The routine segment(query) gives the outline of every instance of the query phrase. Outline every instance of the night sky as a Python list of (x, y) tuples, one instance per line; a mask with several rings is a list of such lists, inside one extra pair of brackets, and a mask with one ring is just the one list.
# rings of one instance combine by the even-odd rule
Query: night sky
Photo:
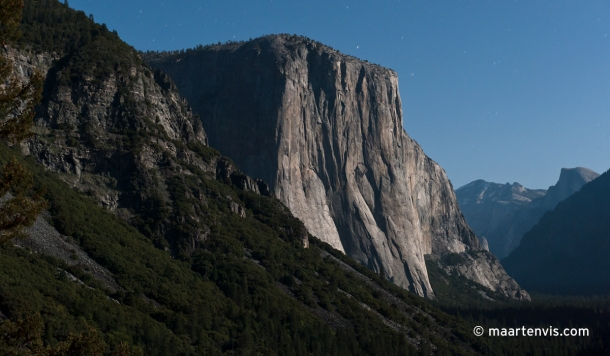
[(557, 181), (561, 167), (585, 166), (601, 173), (610, 168), (610, 3), (606, 0), (558, 1), (510, 0), (344, 1), (229, 1), (68, 0), (70, 6), (94, 15), (95, 20), (117, 30), (122, 39), (139, 50), (174, 50), (230, 40), (246, 40), (267, 34), (284, 33), (304, 35), (346, 53), (393, 69), (398, 72), (406, 132), (421, 144), (425, 152), (445, 169), (455, 189), (477, 178), (500, 183), (518, 182), (529, 188), (546, 188)]

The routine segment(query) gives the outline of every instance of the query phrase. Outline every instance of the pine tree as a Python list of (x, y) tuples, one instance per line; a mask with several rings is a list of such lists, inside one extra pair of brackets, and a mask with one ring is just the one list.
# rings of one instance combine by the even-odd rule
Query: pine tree
[[(23, 0), (0, 0), (0, 43), (1, 47), (0, 62), (0, 83), (4, 84), (0, 89), (0, 138), (7, 140), (11, 144), (16, 144), (33, 135), (31, 128), (33, 124), (34, 112), (34, 106), (40, 101), (42, 89), (42, 74), (35, 72), (28, 81), (24, 83), (15, 75), (13, 63), (8, 56), (8, 43), (17, 39), (19, 35), (18, 30), (23, 8)], [(42, 197), (42, 192), (32, 193), (33, 175), (13, 157), (3, 168), (0, 180), (0, 233), (0, 244), (23, 234), (23, 229), (33, 223), (38, 215), (47, 204)]]
[(19, 32), (19, 24), (21, 20), (21, 14), (23, 7), (23, 0), (0, 0), (0, 44), (4, 46), (10, 41), (17, 40)]
[(0, 180), (0, 196), (8, 198), (0, 204), (0, 244), (23, 235), (23, 228), (30, 226), (34, 223), (38, 214), (46, 207), (46, 201), (42, 198), (43, 192), (41, 191), (31, 194), (31, 188), (33, 181), (32, 174), (24, 167), (19, 162), (15, 157), (13, 157), (3, 168), (2, 176)]
[[(72, 334), (64, 341), (58, 343), (53, 347), (44, 344), (42, 338), (44, 331), (44, 324), (41, 315), (37, 313), (30, 316), (24, 319), (20, 319), (15, 322), (5, 321), (0, 325), (0, 355), (7, 355), (40, 356), (67, 356), (78, 355), (103, 356), (106, 348), (106, 343), (102, 340), (98, 331), (94, 328), (90, 326), (83, 332), (79, 334)], [(128, 344), (121, 342), (114, 351), (113, 356), (142, 356), (142, 352), (138, 347), (131, 348)]]

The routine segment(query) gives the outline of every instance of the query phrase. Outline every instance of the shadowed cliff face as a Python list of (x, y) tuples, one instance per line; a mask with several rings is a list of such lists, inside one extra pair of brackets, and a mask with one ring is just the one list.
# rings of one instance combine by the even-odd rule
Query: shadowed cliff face
[(403, 128), (403, 119), (396, 72), (358, 60), (301, 37), (269, 36), (246, 43), (212, 47), (208, 49), (170, 56), (162, 54), (147, 57), (150, 64), (167, 72), (201, 118), (211, 145), (233, 159), (245, 173), (269, 182), (272, 191), (306, 226), (311, 233), (349, 255), (375, 271), (382, 272), (394, 282), (421, 295), (433, 296), (423, 255), (480, 250), (479, 242), (462, 217), (451, 185), (443, 169), (425, 155), (420, 146), (407, 135)]
[[(190, 256), (208, 238), (213, 221), (207, 209), (209, 198), (227, 205), (229, 211), (242, 217), (246, 216), (245, 208), (236, 198), (225, 194), (206, 197), (204, 180), (215, 178), (242, 190), (269, 195), (266, 185), (243, 174), (228, 160), (207, 146), (207, 139), (200, 121), (191, 111), (185, 99), (179, 96), (175, 86), (168, 76), (160, 71), (154, 71), (144, 64), (135, 51), (130, 50), (131, 57), (124, 59), (131, 66), (120, 68), (114, 65), (105, 75), (91, 76), (81, 70), (73, 70), (80, 62), (75, 59), (80, 52), (71, 53), (62, 57), (45, 52), (37, 54), (6, 48), (6, 55), (14, 64), (18, 80), (26, 80), (36, 69), (46, 75), (45, 88), (33, 129), (38, 135), (22, 143), (22, 150), (33, 157), (47, 169), (58, 173), (63, 180), (138, 228), (158, 246), (180, 257)], [(75, 74), (69, 80), (61, 80), (71, 71)], [(308, 244), (307, 234), (303, 232), (303, 243)]]

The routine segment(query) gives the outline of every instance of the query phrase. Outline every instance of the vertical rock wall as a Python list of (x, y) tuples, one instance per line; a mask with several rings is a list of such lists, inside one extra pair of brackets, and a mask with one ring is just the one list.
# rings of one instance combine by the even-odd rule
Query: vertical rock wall
[(264, 37), (247, 43), (212, 47), (202, 50), (172, 55), (152, 55), (147, 58), (150, 64), (167, 72), (201, 118), (211, 145), (233, 159), (245, 173), (269, 182), (271, 190), (305, 225), (311, 233), (349, 255), (375, 271), (382, 272), (395, 283), (424, 296), (433, 296), (423, 255), (480, 250), (478, 240), (463, 219), (451, 185), (443, 169), (424, 154), (421, 148), (403, 129), (403, 116), (396, 72), (362, 61), (302, 37), (281, 35)]

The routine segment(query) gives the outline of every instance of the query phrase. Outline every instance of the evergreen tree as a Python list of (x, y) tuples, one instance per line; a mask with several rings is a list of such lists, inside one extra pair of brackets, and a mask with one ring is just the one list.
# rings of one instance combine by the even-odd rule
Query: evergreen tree
[(6, 194), (11, 193), (8, 199), (5, 200), (0, 207), (0, 244), (22, 235), (22, 229), (33, 224), (37, 216), (45, 207), (46, 203), (42, 196), (44, 192), (40, 191), (33, 194), (30, 192), (33, 180), (32, 175), (27, 169), (23, 167), (15, 157), (13, 157), (3, 168), (3, 172), (0, 181), (0, 196), (4, 197)]
[(0, 3), (0, 44), (5, 45), (8, 41), (17, 40), (19, 24), (21, 20), (21, 12), (23, 8), (23, 0), (2, 0)]
[[(14, 72), (14, 65), (8, 56), (7, 44), (17, 39), (23, 4), (23, 0), (0, 0), (0, 42), (3, 47), (0, 57), (0, 83), (6, 83), (0, 90), (0, 137), (7, 140), (11, 144), (16, 144), (32, 136), (31, 128), (33, 124), (34, 112), (34, 105), (40, 101), (42, 89), (42, 75), (37, 72), (33, 74), (29, 81), (23, 84)], [(14, 156), (3, 168), (2, 176), (0, 180), (0, 197), (5, 198), (0, 207), (0, 244), (22, 234), (23, 228), (31, 225), (46, 205), (41, 192), (32, 193), (32, 176)]]
[[(23, 319), (17, 320), (16, 322), (6, 321), (0, 324), (0, 354), (5, 355), (42, 356), (80, 356), (84, 355), (95, 356), (102, 356), (106, 347), (106, 343), (101, 339), (98, 331), (90, 325), (85, 332), (78, 334), (71, 334), (67, 340), (60, 342), (53, 347), (43, 345), (42, 337), (44, 332), (44, 326), (42, 318), (39, 314), (35, 314)], [(131, 348), (127, 343), (120, 343), (112, 355), (115, 356), (142, 356), (141, 350), (137, 348)]]

